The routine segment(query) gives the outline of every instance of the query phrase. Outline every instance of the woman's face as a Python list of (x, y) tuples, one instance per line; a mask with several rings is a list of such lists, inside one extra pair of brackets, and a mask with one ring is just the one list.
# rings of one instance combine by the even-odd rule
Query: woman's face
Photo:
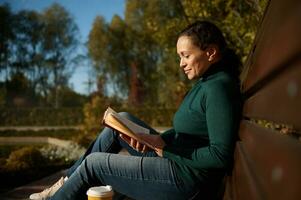
[(184, 72), (187, 76), (189, 80), (200, 78), (205, 72), (209, 67), (211, 65), (209, 53), (205, 50), (201, 50), (198, 46), (194, 45), (190, 37), (188, 36), (181, 36), (178, 38), (177, 45), (177, 52), (180, 58), (180, 66), (183, 70)]

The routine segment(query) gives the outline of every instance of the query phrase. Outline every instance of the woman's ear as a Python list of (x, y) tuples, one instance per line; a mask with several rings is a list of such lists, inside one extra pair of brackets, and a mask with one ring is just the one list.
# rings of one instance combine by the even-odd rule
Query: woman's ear
[(219, 60), (219, 50), (217, 45), (209, 45), (206, 50), (206, 54), (208, 58), (208, 61), (211, 62), (217, 62), (215, 61)]

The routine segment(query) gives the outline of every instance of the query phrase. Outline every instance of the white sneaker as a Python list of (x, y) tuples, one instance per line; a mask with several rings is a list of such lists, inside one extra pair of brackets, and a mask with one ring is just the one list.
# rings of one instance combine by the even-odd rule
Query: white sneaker
[(30, 195), (29, 199), (34, 200), (46, 200), (55, 194), (55, 193), (64, 183), (68, 178), (66, 177), (61, 177), (55, 184), (39, 193), (34, 193)]

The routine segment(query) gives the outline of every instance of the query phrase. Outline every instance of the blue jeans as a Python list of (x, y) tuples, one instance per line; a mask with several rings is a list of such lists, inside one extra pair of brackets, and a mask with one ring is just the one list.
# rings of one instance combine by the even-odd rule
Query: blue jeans
[[(199, 191), (190, 187), (185, 187), (185, 185), (177, 176), (175, 172), (174, 162), (165, 158), (158, 157), (154, 151), (150, 151), (146, 153), (142, 153), (138, 152), (132, 148), (118, 136), (118, 133), (113, 130), (105, 127), (95, 141), (90, 146), (85, 154), (68, 170), (67, 175), (69, 178), (51, 199), (54, 200), (69, 200), (86, 199), (86, 192), (91, 186), (110, 185), (116, 191), (134, 199), (139, 199), (146, 200), (151, 199), (153, 200), (168, 199), (178, 200), (189, 199)], [(151, 130), (151, 135), (157, 132), (140, 120), (126, 113), (120, 113), (125, 117)], [(127, 149), (131, 156), (126, 155), (116, 154), (123, 148)]]

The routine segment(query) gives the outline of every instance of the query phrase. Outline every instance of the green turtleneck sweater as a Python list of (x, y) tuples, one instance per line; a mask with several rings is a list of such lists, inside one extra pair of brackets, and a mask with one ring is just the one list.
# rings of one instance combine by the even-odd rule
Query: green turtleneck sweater
[(234, 79), (225, 72), (217, 68), (209, 71), (199, 80), (195, 84), (186, 96), (174, 116), (173, 123), (173, 129), (166, 131), (161, 135), (166, 144), (163, 150), (163, 157), (168, 158), (175, 163), (177, 175), (192, 184), (197, 181), (202, 181), (209, 180), (217, 174), (224, 173), (231, 165), (237, 130), (240, 119), (240, 93), (238, 81)]

